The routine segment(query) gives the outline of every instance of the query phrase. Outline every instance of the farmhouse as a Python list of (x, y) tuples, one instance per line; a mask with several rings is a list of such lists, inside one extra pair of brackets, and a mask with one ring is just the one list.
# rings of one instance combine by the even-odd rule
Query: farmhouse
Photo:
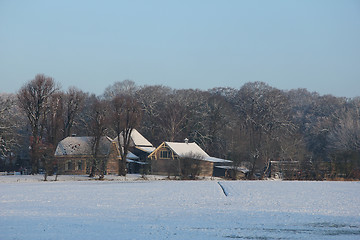
[(186, 138), (184, 143), (178, 142), (164, 142), (149, 155), (149, 158), (151, 162), (151, 170), (152, 174), (167, 175), (177, 175), (186, 177), (203, 176), (213, 176), (213, 172), (214, 166), (221, 164), (228, 164), (232, 161), (211, 157), (202, 149), (195, 143), (189, 143)]
[[(61, 174), (90, 174), (90, 165), (93, 158), (93, 147), (95, 138), (90, 136), (80, 137), (72, 136), (64, 139), (58, 143), (55, 153), (55, 157), (58, 167), (58, 172)], [(128, 173), (138, 173), (144, 170), (148, 164), (146, 161), (149, 154), (155, 149), (152, 144), (135, 129), (133, 129), (130, 139), (130, 151), (127, 155), (127, 160), (126, 158)], [(100, 161), (104, 161), (106, 166), (105, 171), (106, 174), (117, 174), (118, 172), (120, 155), (118, 138), (113, 139), (105, 136), (100, 138), (99, 151), (96, 158)], [(123, 138), (120, 136), (120, 143), (123, 144)]]
[[(72, 136), (64, 139), (58, 143), (55, 153), (55, 158), (57, 162), (58, 170), (59, 174), (90, 174), (90, 164), (93, 158), (93, 147), (95, 139), (94, 137), (84, 136), (86, 137), (76, 137)], [(116, 174), (118, 170), (119, 151), (116, 143), (110, 138), (105, 136), (101, 137), (99, 145), (99, 152), (97, 156), (97, 159), (105, 162), (106, 166), (105, 170), (106, 174)], [(127, 156), (127, 161), (134, 161), (138, 160), (138, 157), (130, 152)]]

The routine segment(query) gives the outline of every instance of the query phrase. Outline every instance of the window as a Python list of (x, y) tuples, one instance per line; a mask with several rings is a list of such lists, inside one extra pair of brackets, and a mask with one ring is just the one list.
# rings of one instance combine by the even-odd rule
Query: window
[(171, 152), (167, 150), (162, 150), (160, 153), (160, 158), (166, 159), (170, 159), (171, 157)]
[(66, 162), (65, 165), (65, 170), (73, 170), (73, 168), (72, 161), (70, 160)]
[(82, 170), (82, 161), (78, 161), (77, 170)]

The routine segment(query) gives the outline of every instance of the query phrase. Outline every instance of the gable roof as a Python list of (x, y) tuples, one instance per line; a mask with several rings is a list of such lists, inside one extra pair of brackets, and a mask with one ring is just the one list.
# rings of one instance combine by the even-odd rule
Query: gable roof
[(171, 142), (165, 142), (166, 145), (173, 150), (173, 152), (179, 156), (179, 157), (194, 156), (205, 159), (209, 157), (211, 157), (195, 143), (191, 143)]
[[(90, 155), (92, 154), (92, 150), (93, 142), (95, 138), (93, 137), (86, 136), (84, 137), (68, 137), (59, 142), (56, 149), (55, 154), (55, 156), (76, 155), (80, 156), (83, 155)], [(110, 145), (112, 141), (113, 140), (108, 137), (104, 137), (106, 136), (100, 138), (99, 153), (101, 155), (108, 155), (110, 151)]]
[(144, 147), (153, 147), (153, 145), (143, 136), (135, 129), (133, 129), (131, 135), (131, 139), (135, 146)]
[[(133, 147), (153, 147), (153, 145), (143, 136), (135, 129), (133, 129), (131, 133), (130, 146)], [(120, 135), (120, 141), (122, 145), (124, 143), (122, 132)], [(117, 136), (114, 140), (114, 141), (118, 142), (118, 138)]]
[[(194, 142), (192, 143), (172, 142), (164, 142), (156, 149), (160, 149), (160, 148), (165, 145), (171, 149), (177, 156), (182, 157), (193, 156), (205, 161), (216, 163), (229, 163), (233, 161), (213, 157), (209, 156), (203, 149)], [(148, 156), (150, 157), (156, 150), (151, 154)]]

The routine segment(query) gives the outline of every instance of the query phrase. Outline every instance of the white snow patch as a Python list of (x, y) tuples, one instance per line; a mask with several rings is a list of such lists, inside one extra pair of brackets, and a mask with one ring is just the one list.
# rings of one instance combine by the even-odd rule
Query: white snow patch
[(154, 181), (140, 180), (142, 176), (134, 175), (127, 176), (126, 180), (116, 176), (108, 181), (77, 181), (86, 179), (86, 176), (58, 176), (62, 181), (41, 181), (42, 176), (0, 176), (0, 239), (170, 239), (343, 239), (360, 239), (360, 182), (303, 182), (271, 181), (219, 181), (228, 194), (226, 198), (216, 181)]

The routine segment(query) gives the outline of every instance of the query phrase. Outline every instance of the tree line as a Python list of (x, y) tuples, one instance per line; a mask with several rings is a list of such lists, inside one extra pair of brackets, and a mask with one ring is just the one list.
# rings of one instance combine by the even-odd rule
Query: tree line
[[(250, 177), (266, 177), (266, 170), (271, 161), (288, 161), (298, 163), (299, 167), (293, 179), (360, 179), (360, 97), (352, 98), (337, 97), (330, 95), (322, 95), (302, 89), (295, 89), (287, 91), (280, 90), (261, 82), (248, 82), (238, 89), (221, 87), (206, 90), (192, 89), (174, 89), (161, 85), (139, 86), (129, 80), (114, 83), (106, 88), (103, 94), (97, 96), (72, 87), (65, 91), (50, 77), (40, 74), (32, 80), (24, 84), (16, 94), (0, 94), (0, 141), (1, 171), (17, 170), (22, 167), (29, 167), (32, 173), (38, 173), (40, 168), (53, 163), (48, 160), (53, 157), (57, 142), (70, 135), (100, 137), (106, 135), (114, 138), (123, 132), (124, 143), (128, 142), (131, 129), (136, 128), (156, 147), (164, 141), (182, 141), (186, 138), (195, 142), (211, 156), (232, 160), (235, 166), (247, 166), (251, 172)], [(126, 144), (121, 149), (121, 156), (125, 157), (128, 151)], [(126, 175), (126, 169), (123, 164), (119, 171), (119, 175)], [(94, 171), (100, 165), (94, 157)]]

